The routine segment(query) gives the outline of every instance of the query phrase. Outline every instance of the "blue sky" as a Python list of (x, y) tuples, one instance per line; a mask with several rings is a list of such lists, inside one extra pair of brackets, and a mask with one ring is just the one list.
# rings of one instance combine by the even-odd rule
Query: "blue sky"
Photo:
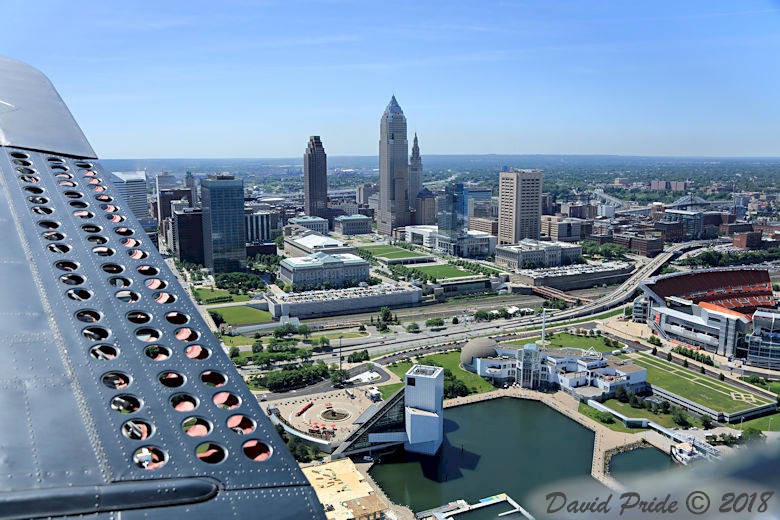
[(294, 157), (302, 155), (309, 135), (320, 134), (329, 155), (375, 155), (378, 149), (379, 118), (394, 92), (408, 119), (410, 133), (418, 131), (422, 155), (464, 153), (780, 156), (780, 1), (674, 1), (426, 0), (378, 2), (368, 0), (166, 1), (105, 2), (34, 0), (4, 0), (0, 29), (0, 53), (35, 65), (51, 78), (101, 158), (169, 157)]

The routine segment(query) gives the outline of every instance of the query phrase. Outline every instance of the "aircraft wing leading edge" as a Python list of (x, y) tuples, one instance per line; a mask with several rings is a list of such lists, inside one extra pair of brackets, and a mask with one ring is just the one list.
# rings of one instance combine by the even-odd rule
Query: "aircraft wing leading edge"
[(316, 495), (246, 385), (132, 213), (125, 207), (71, 114), (45, 76), (25, 64), (0, 57), (0, 355), (0, 518), (64, 517), (83, 514), (102, 518), (325, 518)]

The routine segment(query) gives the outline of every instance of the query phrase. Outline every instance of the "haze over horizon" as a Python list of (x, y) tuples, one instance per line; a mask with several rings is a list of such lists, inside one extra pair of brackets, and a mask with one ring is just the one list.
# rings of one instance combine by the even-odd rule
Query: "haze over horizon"
[(103, 158), (293, 158), (302, 156), (309, 135), (321, 135), (328, 156), (375, 156), (378, 150), (379, 118), (393, 93), (408, 117), (410, 135), (418, 131), (422, 155), (598, 155), (678, 157), (780, 157), (780, 100), (776, 94), (780, 80), (780, 3), (772, 0), (664, 2), (560, 2), (493, 0), (369, 3), (357, 0), (306, 0), (293, 5), (282, 0), (168, 3), (142, 1), (131, 4), (11, 0), (4, 6), (11, 15), (0, 21), (3, 53), (41, 69), (53, 82), (98, 153)]

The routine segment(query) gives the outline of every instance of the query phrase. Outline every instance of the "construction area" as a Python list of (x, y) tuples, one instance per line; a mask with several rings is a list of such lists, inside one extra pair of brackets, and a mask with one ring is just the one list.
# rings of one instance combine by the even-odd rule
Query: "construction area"
[(375, 493), (371, 485), (358, 470), (353, 462), (347, 457), (336, 461), (303, 467), (303, 472), (315, 491), (319, 500), (325, 509), (326, 517), (330, 520), (345, 520), (349, 519), (364, 520), (370, 520), (382, 518), (384, 513), (388, 508), (388, 503), (381, 497)]

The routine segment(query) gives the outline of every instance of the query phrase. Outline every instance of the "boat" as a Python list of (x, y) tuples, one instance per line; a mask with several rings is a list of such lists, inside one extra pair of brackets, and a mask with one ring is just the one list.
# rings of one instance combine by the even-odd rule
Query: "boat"
[(678, 444), (673, 444), (670, 448), (670, 455), (674, 461), (680, 464), (687, 465), (696, 460), (703, 458), (703, 455), (689, 442), (683, 442)]

